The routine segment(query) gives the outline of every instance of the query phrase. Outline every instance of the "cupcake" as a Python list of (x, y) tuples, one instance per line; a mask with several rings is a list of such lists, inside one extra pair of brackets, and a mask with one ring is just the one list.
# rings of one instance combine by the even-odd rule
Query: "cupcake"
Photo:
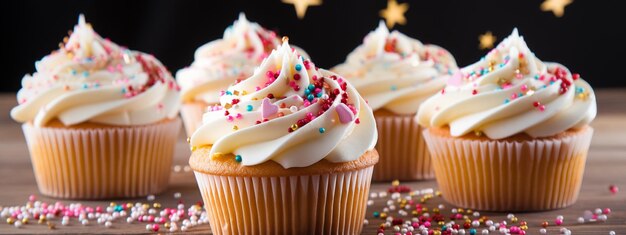
[(181, 123), (177, 117), (179, 106), (179, 93), (176, 83), (165, 67), (151, 55), (123, 48), (97, 34), (81, 15), (78, 24), (57, 50), (46, 56), (35, 64), (36, 72), (23, 77), (22, 86), (17, 95), (19, 105), (11, 110), (11, 117), (22, 124), (28, 146), (39, 190), (42, 194), (54, 197), (73, 199), (92, 199), (137, 197), (161, 192), (167, 187), (173, 153)]
[(422, 129), (414, 119), (416, 113), (421, 103), (427, 98), (440, 91), (445, 85), (445, 77), (457, 69), (455, 61), (451, 54), (444, 49), (434, 45), (426, 45), (397, 31), (389, 32), (382, 20), (377, 29), (366, 36), (362, 44), (349, 54), (345, 63), (337, 66), (332, 70), (346, 77), (373, 109), (378, 131), (379, 138), (376, 148), (380, 154), (381, 158), (374, 171), (372, 178), (376, 181), (433, 179), (434, 174), (428, 150), (421, 134)]
[[(188, 137), (202, 124), (202, 115), (206, 110), (207, 106), (219, 104), (219, 98), (222, 93), (229, 85), (242, 80), (252, 75), (254, 70), (271, 51), (281, 45), (276, 33), (247, 20), (244, 14), (240, 12), (239, 19), (225, 30), (223, 38), (207, 43), (196, 50), (194, 62), (188, 67), (179, 70), (176, 74), (176, 79), (181, 88), (181, 98), (183, 103), (181, 107), (181, 114)], [(301, 54), (308, 58), (308, 56), (300, 49)]]
[(422, 104), (416, 117), (421, 125), (428, 127), (423, 133), (430, 150), (438, 184), (445, 199), (456, 206), (475, 209), (495, 211), (535, 211), (562, 208), (575, 203), (579, 192), (593, 130), (589, 125), (596, 115), (596, 103), (592, 88), (577, 74), (573, 74), (564, 66), (556, 63), (542, 62), (527, 46), (515, 29), (512, 34), (478, 62), (462, 69), (448, 80), (445, 88)]
[(203, 117), (203, 123), (191, 137), (192, 154), (189, 163), (194, 172), (209, 218), (212, 232), (216, 234), (359, 234), (362, 228), (373, 166), (378, 160), (378, 154), (374, 148), (377, 138), (376, 127), (371, 109), (352, 86), (338, 75), (315, 67), (313, 63), (299, 55), (286, 41), (266, 58), (252, 76), (228, 88), (220, 98), (220, 106), (213, 107)]

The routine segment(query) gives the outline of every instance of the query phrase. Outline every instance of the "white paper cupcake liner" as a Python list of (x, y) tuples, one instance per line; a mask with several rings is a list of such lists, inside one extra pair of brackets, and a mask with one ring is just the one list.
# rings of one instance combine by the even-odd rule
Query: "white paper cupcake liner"
[(376, 148), (380, 156), (379, 161), (374, 170), (373, 177), (373, 181), (409, 180), (418, 180), (433, 179), (435, 176), (427, 146), (422, 135), (422, 128), (414, 119), (414, 115), (395, 116), (375, 114), (378, 132), (378, 140)]
[(158, 193), (164, 190), (167, 186), (171, 169), (173, 153), (181, 123), (179, 118), (151, 125), (131, 127), (87, 128), (82, 129), (74, 128), (35, 127), (27, 123), (22, 126), (28, 146), (38, 187), (42, 194), (58, 198), (77, 199), (94, 199), (139, 197)]
[(191, 103), (183, 103), (180, 110), (181, 116), (183, 120), (184, 125), (187, 136), (190, 137), (195, 131), (198, 128), (202, 125), (202, 117), (208, 105), (200, 102), (195, 102)]
[(460, 207), (491, 211), (536, 211), (562, 208), (573, 204), (577, 200), (583, 176), (587, 154), (593, 132), (592, 128), (588, 127), (575, 133), (558, 138), (538, 139), (530, 141), (502, 140), (471, 140), (439, 135), (431, 133), (427, 130), (423, 132), (430, 149), (436, 174), (436, 178), (444, 198), (449, 202)]
[(361, 234), (373, 167), (367, 167), (362, 169), (338, 173), (317, 175), (264, 177), (242, 176), (218, 176), (195, 171), (195, 175), (209, 216), (211, 229), (214, 234)]

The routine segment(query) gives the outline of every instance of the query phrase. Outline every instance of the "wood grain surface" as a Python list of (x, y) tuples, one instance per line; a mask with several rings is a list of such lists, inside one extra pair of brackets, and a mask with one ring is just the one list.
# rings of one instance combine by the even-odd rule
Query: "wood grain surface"
[[(583, 183), (578, 202), (574, 205), (564, 209), (537, 213), (519, 213), (515, 215), (519, 220), (528, 222), (527, 234), (539, 234), (540, 222), (547, 221), (552, 225), (548, 227), (549, 234), (559, 234), (560, 227), (567, 227), (574, 234), (608, 234), (611, 230), (619, 234), (626, 234), (626, 89), (609, 89), (597, 91), (599, 114), (592, 124), (595, 130), (587, 162)], [(0, 159), (0, 208), (10, 206), (25, 205), (30, 195), (35, 195), (39, 200), (51, 203), (58, 201), (65, 203), (77, 202), (44, 197), (38, 193), (27, 148), (20, 126), (9, 117), (10, 110), (16, 103), (14, 94), (0, 94)], [(76, 219), (72, 219), (68, 226), (62, 226), (58, 219), (56, 229), (51, 230), (45, 225), (39, 225), (35, 220), (19, 229), (6, 223), (4, 218), (0, 223), (0, 234), (60, 233), (135, 234), (149, 233), (145, 228), (146, 224), (137, 222), (129, 224), (123, 219), (115, 220), (111, 229), (93, 222), (86, 226), (81, 225)], [(201, 200), (193, 174), (188, 171), (182, 170), (178, 172), (172, 172), (169, 189), (161, 195), (157, 195), (155, 201), (167, 207), (175, 207), (180, 199), (188, 206)], [(381, 212), (390, 197), (381, 198), (372, 198), (374, 205), (368, 207), (366, 218), (370, 223), (364, 227), (363, 234), (377, 234), (378, 225), (385, 220), (373, 217), (373, 211)], [(586, 210), (593, 210), (597, 208), (611, 208), (612, 212), (606, 222), (594, 222), (579, 224), (576, 219)], [(189, 153), (182, 131), (175, 155), (175, 164), (184, 169)], [(436, 181), (421, 181), (419, 182), (400, 182), (414, 190), (432, 188), (436, 190)], [(442, 213), (448, 216), (452, 206), (444, 202), (442, 198), (436, 197), (426, 202), (430, 209), (442, 204), (446, 207)], [(186, 233), (210, 233), (209, 224), (203, 224), (191, 228)], [(379, 192), (386, 191), (392, 183), (373, 183), (371, 192)], [(480, 212), (495, 221), (506, 220), (507, 213), (496, 213)], [(112, 201), (80, 201), (83, 205), (94, 206), (107, 206)], [(145, 198), (130, 199), (113, 201), (118, 203), (135, 202), (148, 202)], [(564, 215), (564, 225), (555, 227), (554, 220), (559, 215)], [(622, 191), (614, 195), (608, 190), (610, 184), (618, 186)], [(173, 195), (178, 192), (182, 194), (182, 198), (176, 199)], [(389, 215), (398, 216), (397, 211), (392, 211)], [(393, 234), (389, 228), (385, 234)], [(479, 234), (484, 227), (477, 230)]]

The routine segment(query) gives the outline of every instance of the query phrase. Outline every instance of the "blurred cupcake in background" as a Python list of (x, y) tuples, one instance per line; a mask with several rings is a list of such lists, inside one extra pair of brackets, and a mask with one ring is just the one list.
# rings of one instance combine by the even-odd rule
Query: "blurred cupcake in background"
[(12, 119), (23, 123), (23, 129), (29, 149), (38, 186), (42, 194), (55, 197), (82, 199), (123, 198), (145, 196), (163, 191), (168, 183), (173, 153), (181, 122), (177, 116), (180, 104), (178, 88), (169, 71), (151, 55), (127, 49), (99, 36), (81, 14), (78, 24), (57, 50), (46, 56), (35, 64), (36, 72), (22, 78), (22, 86), (17, 95), (19, 105), (11, 110)]
[(493, 211), (535, 211), (562, 208), (573, 204), (578, 197), (593, 129), (588, 125), (596, 116), (596, 103), (593, 89), (577, 74), (573, 74), (563, 65), (542, 61), (535, 56), (515, 29), (512, 34), (479, 61), (466, 67), (449, 79), (445, 88), (439, 93), (425, 101), (420, 108), (417, 117), (419, 123), (427, 127), (424, 136), (431, 152), (439, 187), (447, 201), (459, 207)]
[(195, 174), (209, 217), (212, 233), (219, 234), (359, 234), (362, 229), (373, 167), (378, 160), (378, 154), (374, 148), (377, 137), (376, 127), (371, 109), (352, 86), (336, 74), (316, 67), (311, 61), (304, 58), (285, 42), (268, 56), (251, 77), (228, 88), (220, 98), (220, 104), (204, 115), (204, 122), (191, 137), (192, 154), (189, 163)]
[(421, 103), (427, 98), (440, 91), (445, 85), (446, 77), (457, 70), (456, 62), (451, 54), (443, 48), (433, 45), (426, 45), (397, 31), (390, 32), (381, 20), (377, 29), (366, 36), (361, 45), (348, 55), (346, 62), (331, 69), (348, 79), (373, 109), (379, 133), (379, 138), (376, 148), (381, 157), (374, 171), (373, 179), (377, 181), (400, 180), (413, 180), (432, 179), (434, 175), (428, 150), (421, 134), (422, 129), (414, 119), (416, 113)]
[[(188, 67), (179, 70), (176, 74), (176, 79), (181, 88), (181, 98), (182, 102), (181, 113), (188, 137), (202, 124), (202, 115), (208, 106), (219, 104), (219, 97), (229, 85), (239, 82), (253, 74), (254, 70), (271, 51), (280, 45), (280, 40), (276, 33), (246, 19), (245, 14), (240, 12), (239, 19), (226, 29), (222, 38), (207, 43), (196, 50), (193, 63)], [(305, 58), (309, 58), (303, 50), (298, 50)]]

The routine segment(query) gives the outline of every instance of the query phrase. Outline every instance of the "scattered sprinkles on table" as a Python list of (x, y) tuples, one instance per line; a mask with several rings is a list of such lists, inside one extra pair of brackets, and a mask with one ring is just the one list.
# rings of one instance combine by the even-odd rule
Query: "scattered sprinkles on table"
[(147, 198), (147, 202), (116, 202), (112, 202), (107, 205), (99, 206), (86, 206), (80, 203), (65, 204), (61, 202), (50, 203), (38, 200), (34, 195), (29, 196), (28, 201), (23, 206), (0, 206), (0, 217), (6, 219), (6, 223), (13, 226), (17, 229), (35, 226), (47, 226), (49, 230), (62, 229), (68, 229), (64, 232), (71, 232), (72, 226), (94, 226), (115, 229), (119, 223), (136, 224), (145, 224), (145, 230), (152, 232), (184, 232), (198, 225), (208, 224), (208, 214), (203, 208), (202, 202), (198, 202), (187, 207), (181, 198), (181, 193), (176, 192), (173, 197), (179, 201), (175, 207), (166, 207), (155, 201), (155, 196), (151, 195)]
[[(380, 225), (376, 230), (377, 234), (412, 235), (422, 234), (429, 235), (442, 235), (457, 234), (461, 235), (490, 234), (513, 234), (520, 235), (540, 233), (545, 235), (549, 231), (557, 231), (561, 234), (572, 234), (571, 230), (562, 226), (575, 224), (566, 222), (564, 215), (555, 216), (553, 225), (546, 221), (539, 224), (530, 224), (521, 218), (512, 213), (498, 213), (492, 216), (482, 215), (480, 212), (462, 208), (451, 208), (447, 210), (445, 204), (438, 204), (433, 201), (442, 201), (440, 192), (431, 188), (419, 189), (412, 189), (395, 180), (387, 191), (375, 192), (370, 192), (370, 198), (367, 203), (368, 213), (375, 218), (364, 221), (364, 225), (375, 223)], [(606, 221), (611, 213), (611, 208), (601, 209), (597, 207), (594, 211), (586, 210), (576, 223), (601, 223)], [(382, 202), (384, 206), (382, 211), (371, 211), (371, 207), (376, 206), (376, 201)]]

